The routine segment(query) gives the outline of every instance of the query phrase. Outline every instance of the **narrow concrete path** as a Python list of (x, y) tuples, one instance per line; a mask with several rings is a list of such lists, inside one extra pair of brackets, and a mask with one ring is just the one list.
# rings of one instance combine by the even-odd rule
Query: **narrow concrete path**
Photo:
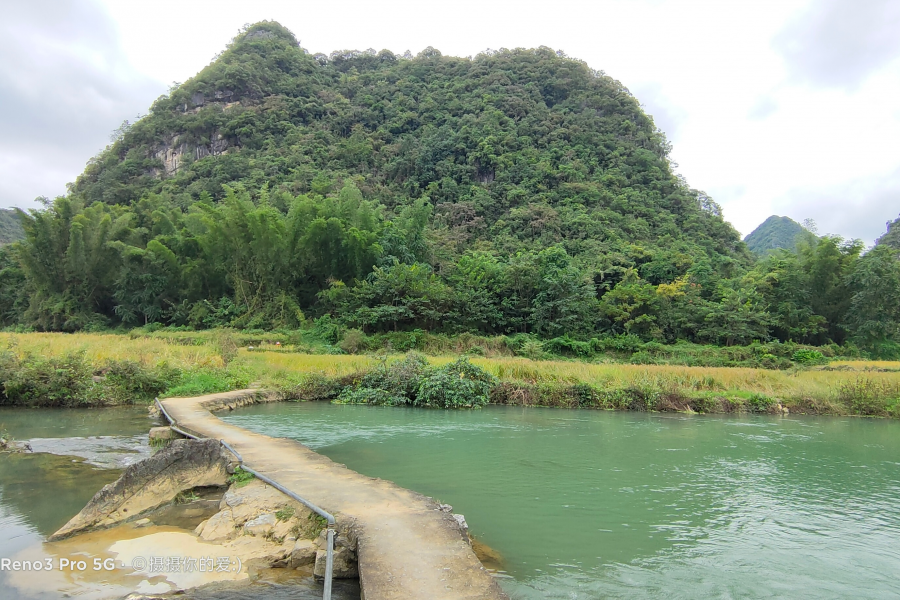
[(335, 515), (337, 519), (352, 518), (357, 522), (359, 567), (364, 600), (383, 600), (504, 599), (508, 598), (476, 557), (451, 515), (438, 509), (438, 504), (432, 499), (380, 479), (363, 476), (314, 452), (296, 441), (257, 434), (223, 422), (210, 412), (251, 403), (258, 393), (257, 389), (189, 398), (172, 398), (162, 401), (163, 406), (182, 428), (202, 436), (224, 440), (238, 451), (247, 465)]

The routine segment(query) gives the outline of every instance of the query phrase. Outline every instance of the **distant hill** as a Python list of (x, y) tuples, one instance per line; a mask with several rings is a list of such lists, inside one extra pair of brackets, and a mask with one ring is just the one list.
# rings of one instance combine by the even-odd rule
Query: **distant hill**
[(805, 230), (800, 224), (787, 217), (772, 215), (751, 233), (744, 238), (744, 242), (751, 251), (757, 254), (763, 254), (769, 250), (782, 249), (793, 249), (796, 244), (796, 236)]
[(887, 232), (876, 240), (876, 245), (885, 245), (896, 249), (900, 249), (900, 216), (896, 220), (887, 223)]
[(24, 232), (17, 213), (15, 209), (0, 209), (0, 245), (3, 245), (18, 241), (24, 238)]

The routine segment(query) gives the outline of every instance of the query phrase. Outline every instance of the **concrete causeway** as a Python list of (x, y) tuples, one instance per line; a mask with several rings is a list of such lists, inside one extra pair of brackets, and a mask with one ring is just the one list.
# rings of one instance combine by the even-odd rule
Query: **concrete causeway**
[(353, 519), (357, 533), (360, 580), (364, 600), (405, 600), (508, 599), (497, 583), (481, 564), (451, 515), (440, 510), (434, 500), (384, 480), (364, 476), (313, 451), (296, 441), (265, 436), (225, 423), (210, 412), (267, 400), (256, 390), (240, 390), (219, 394), (188, 398), (170, 398), (162, 401), (163, 406), (180, 427), (200, 436), (223, 440), (235, 448), (248, 466), (335, 515), (336, 520)]

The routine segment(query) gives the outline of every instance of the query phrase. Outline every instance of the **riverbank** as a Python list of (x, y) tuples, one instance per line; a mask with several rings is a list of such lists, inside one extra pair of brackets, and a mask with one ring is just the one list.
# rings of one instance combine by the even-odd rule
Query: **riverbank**
[[(299, 353), (285, 342), (260, 336), (249, 340), (233, 336), (212, 333), (190, 337), (156, 337), (101, 334), (0, 333), (0, 378), (3, 385), (0, 406), (95, 406), (148, 402), (157, 396), (188, 396), (243, 388), (253, 383), (296, 400), (330, 400), (383, 361), (389, 363), (403, 355), (328, 355)], [(491, 403), (628, 410), (718, 412), (789, 412), (828, 415), (861, 415), (900, 418), (900, 362), (846, 361), (781, 370), (753, 368), (598, 363), (570, 360), (539, 360), (507, 356), (483, 357), (469, 354), (470, 360), (500, 380), (490, 393)], [(455, 356), (428, 356), (432, 365), (448, 364)]]

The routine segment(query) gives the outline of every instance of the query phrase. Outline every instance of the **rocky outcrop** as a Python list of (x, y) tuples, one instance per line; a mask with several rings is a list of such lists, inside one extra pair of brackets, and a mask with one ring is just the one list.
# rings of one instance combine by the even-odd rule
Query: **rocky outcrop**
[(172, 427), (163, 426), (165, 427), (154, 427), (150, 429), (148, 437), (150, 445), (153, 446), (165, 445), (174, 440), (183, 437), (170, 428)]
[[(218, 512), (196, 528), (195, 533), (204, 541), (222, 544), (224, 550), (233, 551), (236, 556), (249, 557), (254, 568), (283, 567), (311, 569), (317, 563), (320, 550), (324, 554), (324, 536), (313, 542), (322, 525), (309, 509), (259, 480), (253, 480), (244, 485), (233, 484), (221, 500)], [(346, 550), (341, 555), (340, 572), (336, 564), (335, 577), (353, 577), (357, 573), (355, 549), (355, 539), (349, 531), (342, 539)]]
[(167, 447), (149, 458), (129, 466), (118, 480), (102, 488), (82, 510), (51, 537), (51, 541), (62, 539), (89, 530), (108, 527), (118, 523), (139, 518), (141, 514), (171, 501), (180, 493), (198, 487), (221, 486), (226, 485), (229, 472), (233, 471), (233, 456), (222, 448), (218, 440), (175, 440)]
[[(241, 487), (234, 485), (227, 491), (220, 503), (220, 511), (197, 527), (195, 533), (204, 541), (222, 543), (226, 549), (235, 543), (248, 544), (246, 538), (268, 539), (269, 545), (259, 547), (260, 566), (284, 566), (292, 568), (312, 568), (315, 575), (324, 576), (327, 553), (327, 538), (323, 522), (306, 507), (259, 480), (254, 480)], [(333, 578), (358, 578), (357, 536), (355, 521), (339, 518), (335, 530)]]
[(165, 174), (169, 176), (175, 174), (188, 158), (199, 160), (207, 156), (213, 156), (227, 154), (229, 147), (229, 143), (222, 135), (217, 133), (207, 144), (188, 143), (182, 140), (180, 136), (175, 136), (157, 148), (153, 156), (162, 162)]
[(29, 443), (25, 442), (19, 442), (5, 438), (0, 437), (0, 452), (13, 453), (29, 453), (33, 451)]
[[(334, 541), (333, 562), (333, 578), (338, 579), (359, 577), (358, 558), (358, 545), (357, 524), (351, 520), (341, 520), (336, 523), (336, 533)], [(316, 547), (314, 575), (318, 577), (324, 577), (327, 557), (327, 530), (323, 530), (316, 539)]]
[(318, 530), (314, 516), (306, 507), (259, 480), (253, 480), (242, 486), (234, 485), (226, 492), (219, 505), (219, 512), (199, 525), (195, 531), (204, 541), (221, 542), (245, 535), (270, 538), (280, 543), (286, 540), (292, 543), (303, 537), (314, 537)]

